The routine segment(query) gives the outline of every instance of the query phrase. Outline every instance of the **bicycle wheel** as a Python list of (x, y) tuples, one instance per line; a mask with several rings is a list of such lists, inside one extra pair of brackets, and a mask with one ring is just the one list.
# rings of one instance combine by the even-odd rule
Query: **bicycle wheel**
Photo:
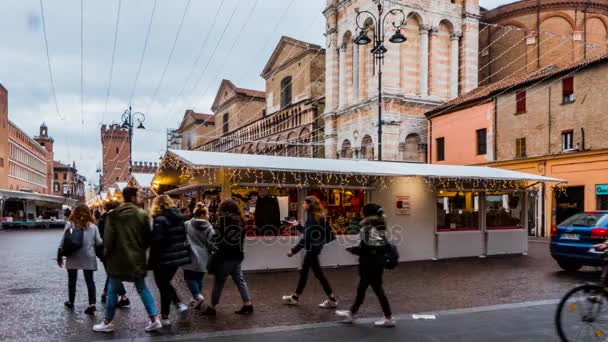
[(555, 320), (557, 331), (561, 341), (566, 342), (599, 341), (608, 341), (608, 294), (602, 286), (589, 284), (576, 287), (569, 291), (558, 304)]

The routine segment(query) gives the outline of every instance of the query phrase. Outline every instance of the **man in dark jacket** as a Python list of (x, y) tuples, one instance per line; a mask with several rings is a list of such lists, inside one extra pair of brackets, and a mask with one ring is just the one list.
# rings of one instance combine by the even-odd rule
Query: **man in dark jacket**
[(146, 251), (149, 246), (151, 232), (149, 215), (138, 206), (141, 201), (137, 188), (126, 187), (122, 192), (124, 203), (110, 213), (105, 224), (104, 235), (104, 253), (106, 269), (110, 278), (109, 282), (105, 318), (103, 322), (93, 327), (93, 331), (104, 332), (110, 332), (114, 330), (113, 321), (117, 302), (117, 290), (121, 281), (134, 282), (136, 288), (148, 313), (150, 320), (145, 328), (146, 332), (161, 329), (162, 325), (158, 317), (158, 312), (152, 295), (146, 286), (145, 277), (147, 272), (146, 261)]
[[(179, 312), (183, 313), (187, 311), (187, 306), (181, 302), (171, 282), (179, 267), (191, 263), (190, 249), (187, 243), (187, 239), (184, 220), (178, 209), (174, 207), (170, 198), (165, 195), (161, 195), (155, 200), (155, 204), (152, 213), (154, 216), (154, 223), (152, 232), (150, 256), (148, 267), (153, 270), (156, 283), (160, 293), (161, 301), (161, 321), (163, 325), (171, 325), (169, 318), (170, 310), (170, 306), (173, 302)], [(159, 209), (161, 212), (154, 212)]]

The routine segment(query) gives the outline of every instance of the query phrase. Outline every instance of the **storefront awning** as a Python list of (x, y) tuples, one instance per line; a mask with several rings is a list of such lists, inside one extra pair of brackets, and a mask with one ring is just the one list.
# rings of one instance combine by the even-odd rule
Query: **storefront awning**
[(259, 155), (213, 152), (176, 150), (169, 150), (168, 153), (176, 157), (192, 167), (229, 168), (237, 169), (264, 170), (295, 172), (321, 172), (330, 173), (387, 177), (417, 177), (467, 179), (485, 179), (521, 181), (550, 182), (561, 183), (565, 180), (508, 170), (481, 166), (469, 166), (447, 165), (400, 162), (308, 158)]
[(76, 206), (77, 202), (76, 200), (62, 197), (58, 196), (54, 196), (35, 193), (23, 192), (19, 191), (1, 190), (0, 188), (0, 199), (9, 200), (29, 200), (44, 203), (64, 204), (70, 206)]

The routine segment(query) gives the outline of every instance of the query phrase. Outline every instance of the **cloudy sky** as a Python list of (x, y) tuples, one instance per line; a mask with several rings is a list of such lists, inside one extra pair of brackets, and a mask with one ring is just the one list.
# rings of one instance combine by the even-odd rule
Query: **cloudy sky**
[[(44, 16), (57, 103), (56, 107), (50, 81), (39, 0), (4, 0), (0, 18), (0, 82), (9, 90), (9, 118), (32, 136), (36, 134), (41, 123), (45, 121), (55, 142), (55, 159), (65, 162), (76, 161), (78, 168), (88, 179), (97, 182), (96, 168), (101, 161), (100, 124), (120, 121), (121, 114), (131, 103), (133, 110), (146, 113), (145, 130), (136, 130), (134, 141), (134, 160), (158, 161), (166, 146), (166, 128), (178, 126), (185, 109), (190, 108), (207, 113), (222, 78), (230, 79), (238, 86), (263, 90), (264, 86), (260, 73), (280, 36), (285, 35), (322, 45), (325, 23), (321, 12), (327, 0), (122, 0), (117, 33), (115, 33), (119, 0), (86, 0), (83, 7), (84, 47), (81, 58), (81, 0), (43, 0)], [(504, 0), (481, 0), (481, 5), (489, 9), (508, 2)], [(81, 60), (84, 70), (81, 84)], [(150, 31), (147, 44), (145, 38), (149, 27)], [(115, 37), (116, 47), (112, 64)]]

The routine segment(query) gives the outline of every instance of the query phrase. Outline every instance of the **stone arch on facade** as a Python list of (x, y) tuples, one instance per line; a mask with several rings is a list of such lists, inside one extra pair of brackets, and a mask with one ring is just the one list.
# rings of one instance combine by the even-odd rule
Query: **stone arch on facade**
[(403, 156), (403, 160), (418, 160), (421, 148), (422, 139), (418, 133), (409, 133), (406, 137), (402, 148)]
[(574, 47), (573, 34), (575, 25), (572, 19), (568, 15), (561, 13), (549, 13), (540, 21), (540, 30), (539, 34), (540, 38), (539, 44), (540, 54), (539, 58), (541, 68), (551, 65), (564, 66), (573, 62), (574, 58)]
[(361, 142), (360, 153), (359, 157), (362, 159), (371, 160), (375, 159), (374, 158), (374, 149), (372, 137), (368, 134), (367, 134), (362, 138)]
[(298, 144), (297, 143), (297, 135), (295, 131), (291, 131), (287, 136), (286, 146), (286, 150), (285, 155), (290, 156), (295, 156), (297, 153)]
[(301, 156), (311, 156), (312, 152), (312, 146), (310, 146), (311, 140), (311, 134), (308, 128), (306, 127), (305, 127), (300, 130), (298, 137), (298, 155)]
[(595, 58), (603, 55), (608, 52), (608, 25), (605, 17), (594, 15), (588, 17), (585, 24), (586, 28), (586, 57), (589, 59)]
[(344, 89), (340, 89), (340, 95), (343, 97), (339, 103), (343, 106), (351, 104), (353, 101), (354, 86), (353, 81), (355, 79), (354, 74), (356, 69), (353, 64), (354, 58), (354, 50), (353, 35), (351, 31), (347, 30), (343, 35), (340, 53), (340, 59), (344, 58), (343, 62), (343, 67), (341, 71), (344, 73), (340, 80), (340, 85), (338, 85)]
[[(406, 24), (402, 31), (408, 41), (398, 46), (399, 52), (399, 87), (409, 94), (415, 95), (420, 93), (420, 84), (422, 75), (421, 72), (421, 58), (428, 57), (428, 50), (424, 55), (420, 45), (421, 37), (421, 29), (425, 23), (423, 17), (417, 12), (410, 12), (407, 16)], [(429, 34), (427, 32), (423, 34)]]
[(455, 80), (451, 80), (452, 54), (452, 44), (456, 44), (459, 42), (451, 39), (454, 32), (454, 25), (449, 19), (441, 19), (433, 30), (430, 43), (431, 67), (430, 83), (431, 87), (430, 91), (431, 95), (444, 99), (450, 98), (451, 83)]
[[(568, 22), (569, 23), (572, 30), (577, 29), (579, 29), (576, 24), (575, 20), (569, 15), (565, 13), (552, 11), (553, 12), (541, 14), (540, 18), (539, 25), (541, 25), (546, 21), (553, 18), (558, 18), (556, 17), (562, 18)], [(542, 33), (542, 29), (541, 27), (541, 31)]]
[(487, 68), (487, 73), (483, 78), (479, 80), (481, 84), (488, 82), (492, 82), (510, 77), (525, 75), (527, 72), (527, 66), (528, 62), (527, 55), (527, 46), (526, 42), (527, 32), (524, 26), (511, 20), (512, 24), (496, 26), (490, 29), (489, 40), (488, 47), (489, 45), (488, 57), (489, 61), (483, 61), (479, 68)]
[(274, 155), (280, 156), (285, 154), (285, 148), (284, 141), (281, 140), (281, 135), (278, 135), (275, 140), (274, 142), (274, 146), (272, 147), (274, 151)]
[(341, 147), (340, 154), (340, 158), (345, 159), (351, 159), (353, 158), (353, 154), (352, 145), (349, 139), (346, 139), (342, 142)]
[(248, 148), (246, 153), (249, 154), (255, 154), (255, 149), (253, 144), (249, 144)]

